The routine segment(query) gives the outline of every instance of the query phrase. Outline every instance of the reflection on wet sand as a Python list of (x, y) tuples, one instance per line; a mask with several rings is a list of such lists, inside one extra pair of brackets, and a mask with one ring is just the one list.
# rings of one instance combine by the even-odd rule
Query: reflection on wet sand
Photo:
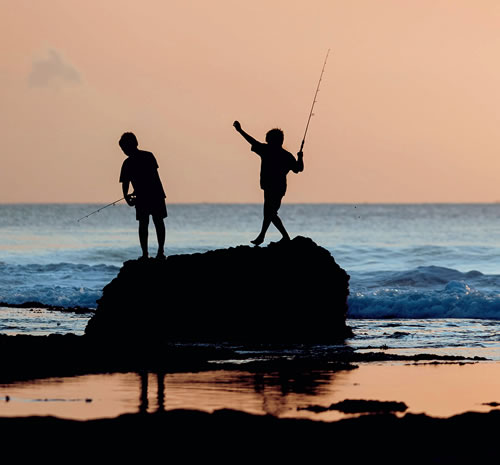
[(155, 373), (147, 372), (81, 376), (69, 378), (55, 378), (30, 382), (0, 385), (0, 416), (52, 415), (64, 418), (85, 419), (112, 417), (125, 413), (146, 412), (150, 413), (170, 409), (195, 409), (209, 411), (225, 408), (241, 410), (257, 414), (268, 414), (276, 416), (294, 416), (299, 404), (320, 399), (329, 393), (338, 373), (330, 371), (302, 372), (291, 371), (254, 373), (229, 370), (217, 370), (197, 373)]
[[(140, 378), (140, 390), (139, 409), (139, 413), (147, 413), (149, 410), (149, 372), (142, 372), (139, 374)], [(156, 388), (157, 396), (156, 411), (160, 412), (165, 410), (165, 374), (162, 372), (157, 372), (153, 375), (156, 377)]]
[[(268, 414), (281, 417), (296, 411), (298, 398), (313, 399), (325, 392), (329, 392), (337, 372), (327, 371), (283, 371), (274, 373), (260, 372), (256, 373), (220, 370), (211, 372), (170, 374), (158, 373), (139, 373), (140, 389), (139, 412), (151, 412), (165, 410), (165, 396), (168, 409), (186, 408), (213, 411), (222, 408), (239, 409), (258, 414)], [(156, 403), (149, 404), (156, 391)], [(165, 394), (165, 384), (167, 384), (167, 391)]]
[(192, 409), (210, 411), (226, 408), (257, 414), (268, 414), (280, 417), (297, 417), (331, 421), (350, 416), (337, 411), (327, 411), (320, 413), (302, 409), (308, 406), (327, 406), (346, 399), (363, 399), (406, 402), (410, 412), (446, 417), (466, 411), (490, 411), (491, 405), (484, 404), (500, 401), (499, 363), (482, 362), (474, 364), (407, 365), (401, 364), (361, 364), (358, 369), (334, 372), (322, 370), (305, 372), (286, 371), (276, 372), (253, 372), (222, 370), (193, 373), (126, 373), (49, 379), (28, 383), (0, 384), (0, 416), (52, 415), (64, 418), (83, 419), (114, 417), (124, 413), (149, 412), (177, 409)]

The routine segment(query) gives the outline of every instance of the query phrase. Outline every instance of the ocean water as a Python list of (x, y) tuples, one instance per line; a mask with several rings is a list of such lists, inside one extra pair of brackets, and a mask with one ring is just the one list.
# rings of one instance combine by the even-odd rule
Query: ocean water
[[(381, 347), (406, 351), (467, 348), (467, 353), (486, 352), (496, 354), (500, 339), (500, 204), (416, 204), (408, 205), (344, 204), (283, 204), (280, 215), (291, 235), (307, 236), (330, 251), (340, 265), (350, 274), (349, 321), (357, 336), (349, 343), (359, 349)], [(95, 307), (103, 286), (116, 276), (123, 262), (140, 256), (134, 211), (125, 205), (112, 206), (81, 221), (77, 220), (103, 205), (92, 204), (0, 205), (0, 301), (5, 305), (36, 301), (49, 305)], [(262, 206), (257, 204), (178, 204), (167, 207), (167, 255), (198, 252), (250, 243), (260, 229)], [(81, 335), (89, 315), (66, 316), (47, 311), (36, 313), (23, 309), (1, 308), (0, 313), (0, 333), (15, 334), (19, 333), (74, 332)], [(150, 230), (150, 253), (155, 254), (156, 240), (152, 224)], [(271, 227), (267, 241), (279, 240), (279, 236)]]

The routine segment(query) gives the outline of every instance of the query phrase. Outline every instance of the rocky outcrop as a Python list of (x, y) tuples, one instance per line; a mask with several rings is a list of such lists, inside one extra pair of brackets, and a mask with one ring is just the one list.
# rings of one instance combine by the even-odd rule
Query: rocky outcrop
[(162, 261), (151, 259), (125, 262), (117, 277), (105, 287), (96, 312), (86, 328), (86, 336), (101, 338), (128, 339), (131, 344), (156, 340), (172, 341), (179, 340), (199, 341), (304, 342), (330, 342), (348, 337), (351, 333), (346, 321), (349, 275), (337, 264), (331, 254), (308, 238), (298, 237), (288, 242), (272, 243), (266, 247), (241, 246), (189, 255), (173, 255)]

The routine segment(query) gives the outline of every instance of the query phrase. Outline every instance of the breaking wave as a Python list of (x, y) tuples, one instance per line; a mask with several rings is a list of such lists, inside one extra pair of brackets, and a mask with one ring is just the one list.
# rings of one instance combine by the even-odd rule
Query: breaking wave
[(96, 300), (100, 298), (103, 287), (117, 275), (119, 267), (110, 265), (91, 265), (67, 263), (16, 265), (0, 263), (0, 302), (8, 304), (21, 304), (34, 301), (49, 305), (54, 305), (66, 307), (78, 306), (90, 308), (96, 308)]
[(382, 272), (359, 275), (358, 280), (354, 275), (351, 285), (348, 317), (353, 318), (459, 318), (500, 319), (500, 275), (486, 275), (478, 271), (461, 272), (456, 270), (442, 267), (428, 266), (405, 271), (391, 272)]

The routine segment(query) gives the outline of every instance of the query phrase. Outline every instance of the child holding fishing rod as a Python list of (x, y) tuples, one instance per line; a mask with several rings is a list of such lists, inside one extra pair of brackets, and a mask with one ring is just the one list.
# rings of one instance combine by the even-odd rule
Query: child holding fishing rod
[[(149, 217), (151, 215), (155, 226), (158, 243), (157, 259), (165, 259), (164, 246), (166, 234), (164, 220), (167, 215), (165, 200), (166, 196), (158, 172), (158, 164), (152, 153), (138, 149), (138, 142), (136, 136), (130, 132), (122, 134), (119, 145), (127, 157), (122, 164), (120, 178), (124, 197), (129, 206), (136, 206), (136, 218), (139, 222), (139, 236), (142, 253), (141, 259), (148, 259), (148, 233)], [(129, 194), (130, 182), (134, 190), (133, 194)]]
[(259, 142), (244, 131), (238, 121), (234, 121), (233, 126), (251, 145), (251, 150), (261, 157), (260, 185), (264, 192), (264, 216), (261, 231), (257, 237), (251, 242), (257, 246), (263, 243), (268, 228), (272, 222), (282, 235), (282, 241), (291, 240), (278, 214), (282, 199), (286, 192), (286, 177), (289, 171), (296, 173), (302, 172), (304, 168), (303, 157), (303, 148), (319, 90), (330, 50), (328, 49), (314, 96), (308, 118), (300, 149), (296, 158), (282, 147), (284, 139), (283, 131), (279, 129), (272, 129), (266, 135), (266, 144)]
[(262, 227), (260, 232), (256, 239), (250, 241), (257, 246), (263, 243), (265, 238), (266, 232), (272, 222), (282, 235), (282, 241), (291, 240), (278, 214), (282, 199), (286, 192), (287, 185), (286, 181), (286, 177), (289, 171), (296, 173), (302, 172), (304, 168), (303, 157), (302, 151), (297, 152), (298, 160), (289, 152), (282, 147), (284, 139), (283, 131), (279, 129), (273, 129), (267, 132), (266, 137), (266, 143), (259, 142), (243, 130), (239, 122), (235, 121), (233, 125), (237, 132), (239, 132), (247, 142), (251, 144), (251, 150), (257, 154), (261, 159), (260, 186), (264, 193), (264, 207)]

